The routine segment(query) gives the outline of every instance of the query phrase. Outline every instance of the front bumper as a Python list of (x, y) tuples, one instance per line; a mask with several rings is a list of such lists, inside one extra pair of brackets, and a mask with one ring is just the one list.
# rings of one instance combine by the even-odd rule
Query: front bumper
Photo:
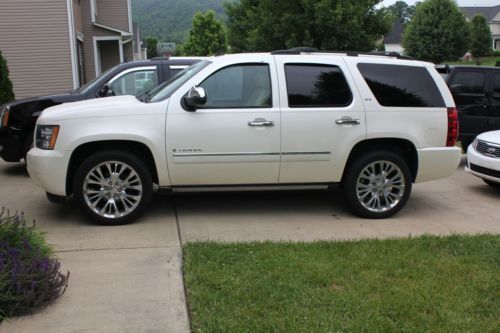
[(1, 128), (0, 126), (0, 151), (1, 151), (5, 143), (5, 142), (7, 135), (7, 130), (5, 128)]
[(467, 152), (467, 162), (465, 167), (465, 171), (480, 178), (500, 183), (500, 159), (487, 156), (480, 154), (474, 149), (470, 146)]
[(24, 137), (21, 131), (17, 131), (4, 129), (0, 129), (0, 146), (3, 146), (0, 150), (0, 157), (7, 162), (19, 162), (22, 158), (22, 154), (24, 141)]
[(69, 161), (71, 153), (69, 152), (61, 152), (53, 150), (45, 150), (34, 148), (29, 151), (27, 158), (27, 167), (29, 175), (37, 185), (41, 187), (47, 192), (55, 195), (66, 196), (66, 180)]
[(434, 148), (417, 149), (418, 157), (418, 173), (415, 183), (450, 177), (457, 169), (461, 160), (461, 148), (455, 147), (438, 147)]

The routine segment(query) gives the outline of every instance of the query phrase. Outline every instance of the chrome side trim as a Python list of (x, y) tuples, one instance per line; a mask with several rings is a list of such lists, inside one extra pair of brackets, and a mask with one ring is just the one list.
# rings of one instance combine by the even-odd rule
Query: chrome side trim
[(185, 157), (206, 156), (264, 156), (271, 155), (275, 156), (276, 155), (280, 155), (280, 153), (276, 152), (269, 153), (253, 152), (249, 152), (247, 153), (174, 153), (173, 156), (176, 157)]
[(321, 152), (286, 152), (282, 153), (276, 152), (245, 152), (213, 153), (173, 153), (174, 163), (221, 163), (244, 162), (295, 162), (300, 161), (304, 162), (315, 161), (330, 161), (332, 158), (332, 153), (327, 151)]
[(285, 152), (281, 154), (285, 155), (331, 155), (331, 152), (323, 151), (325, 152)]

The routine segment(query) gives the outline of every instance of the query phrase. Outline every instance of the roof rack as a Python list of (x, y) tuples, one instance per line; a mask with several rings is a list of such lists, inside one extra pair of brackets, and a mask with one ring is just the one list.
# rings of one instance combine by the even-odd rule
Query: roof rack
[(316, 53), (339, 54), (346, 54), (347, 56), (351, 56), (356, 57), (360, 55), (367, 55), (380, 56), (393, 57), (398, 59), (411, 60), (415, 60), (411, 57), (402, 55), (397, 52), (376, 51), (370, 52), (346, 51), (327, 51), (319, 50), (314, 48), (302, 47), (296, 47), (298, 48), (293, 48), (286, 50), (281, 50), (275, 51), (270, 54), (275, 55), (299, 55), (303, 53)]

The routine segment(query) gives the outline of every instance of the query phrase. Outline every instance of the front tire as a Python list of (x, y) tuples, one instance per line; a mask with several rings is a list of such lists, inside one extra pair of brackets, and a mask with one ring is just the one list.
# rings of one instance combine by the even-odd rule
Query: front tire
[(76, 202), (85, 214), (98, 224), (107, 225), (118, 225), (130, 223), (142, 215), (152, 198), (153, 186), (150, 172), (144, 163), (133, 154), (117, 150), (109, 150), (93, 154), (82, 163), (76, 171), (73, 190)]
[(375, 151), (359, 157), (349, 164), (342, 183), (343, 194), (346, 202), (353, 212), (360, 217), (375, 219), (387, 218), (397, 213), (406, 203), (410, 195), (412, 186), (412, 180), (410, 171), (405, 161), (395, 153), (387, 151)]
[(499, 188), (500, 188), (500, 183), (484, 179), (482, 180), (488, 185), (492, 187)]

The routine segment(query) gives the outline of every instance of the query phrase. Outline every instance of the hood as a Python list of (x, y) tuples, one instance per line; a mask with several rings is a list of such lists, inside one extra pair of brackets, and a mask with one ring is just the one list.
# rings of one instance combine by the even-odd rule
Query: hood
[(485, 141), (492, 142), (490, 143), (495, 143), (500, 145), (500, 130), (496, 130), (498, 131), (492, 131), (483, 133), (478, 136), (478, 139)]
[(44, 122), (52, 120), (79, 119), (82, 118), (90, 118), (128, 115), (132, 114), (138, 105), (145, 105), (134, 96), (127, 95), (125, 96), (120, 96), (94, 99), (71, 103), (63, 104), (48, 108), (40, 116), (39, 120)]

